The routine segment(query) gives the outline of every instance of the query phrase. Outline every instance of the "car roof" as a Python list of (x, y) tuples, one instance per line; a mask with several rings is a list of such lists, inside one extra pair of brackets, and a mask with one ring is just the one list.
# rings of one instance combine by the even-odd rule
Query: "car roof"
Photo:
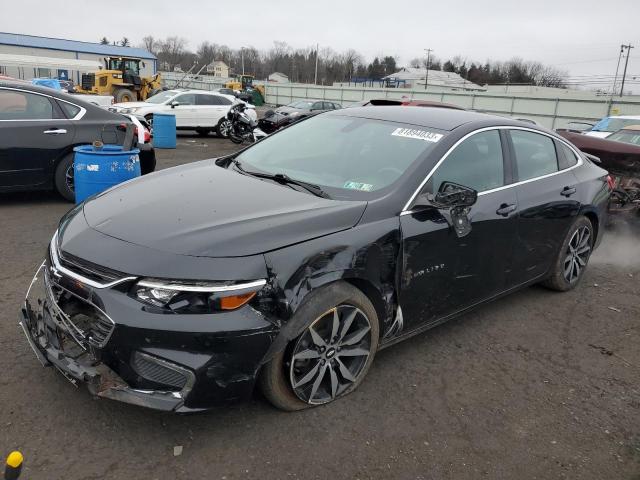
[(640, 125), (630, 125), (620, 129), (623, 130), (636, 131), (640, 131)]
[(625, 119), (640, 120), (640, 115), (617, 115), (613, 116), (609, 116), (608, 118)]
[(105, 110), (100, 107), (89, 102), (91, 95), (74, 94), (76, 95), (69, 94), (64, 91), (42, 86), (35, 85), (27, 82), (28, 83), (0, 81), (0, 88), (10, 88), (39, 93), (63, 100), (81, 106), (86, 109), (89, 108), (96, 108), (101, 111)]
[(509, 125), (520, 126), (524, 123), (492, 115), (468, 111), (437, 107), (408, 108), (404, 106), (369, 106), (365, 107), (356, 107), (329, 112), (327, 115), (349, 116), (397, 122), (449, 131), (469, 122), (481, 122), (498, 125)]

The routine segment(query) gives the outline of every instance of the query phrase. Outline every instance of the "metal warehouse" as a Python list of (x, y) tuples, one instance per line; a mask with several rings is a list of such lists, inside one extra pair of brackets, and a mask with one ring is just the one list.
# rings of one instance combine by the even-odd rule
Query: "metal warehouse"
[(104, 60), (108, 57), (130, 57), (142, 59), (140, 75), (147, 76), (156, 73), (157, 67), (157, 58), (145, 49), (70, 40), (0, 32), (0, 74), (23, 79), (30, 79), (36, 77), (71, 79), (78, 83), (83, 72), (94, 70), (99, 66), (104, 67)]

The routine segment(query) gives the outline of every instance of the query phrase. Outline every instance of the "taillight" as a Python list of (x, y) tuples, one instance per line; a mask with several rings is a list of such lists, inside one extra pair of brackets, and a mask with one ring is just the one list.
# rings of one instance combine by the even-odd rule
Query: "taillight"
[(149, 143), (151, 140), (151, 133), (145, 127), (144, 132), (144, 143)]
[(607, 175), (606, 179), (609, 190), (612, 191), (614, 190), (616, 181), (615, 182), (615, 178), (610, 175)]

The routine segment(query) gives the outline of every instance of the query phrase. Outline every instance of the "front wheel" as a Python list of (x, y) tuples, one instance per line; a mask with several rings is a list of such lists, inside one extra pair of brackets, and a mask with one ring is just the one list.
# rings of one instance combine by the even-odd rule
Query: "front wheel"
[(313, 292), (290, 321), (306, 325), (295, 339), (263, 368), (260, 378), (261, 389), (266, 397), (274, 406), (287, 411), (299, 410), (331, 402), (354, 391), (363, 380), (371, 365), (378, 347), (379, 335), (379, 325), (375, 309), (364, 293), (349, 284), (338, 282)]
[(556, 259), (551, 269), (551, 276), (541, 284), (556, 291), (567, 291), (573, 289), (579, 282), (583, 275), (590, 257), (595, 240), (593, 225), (586, 217), (582, 216), (575, 220), (569, 229)]

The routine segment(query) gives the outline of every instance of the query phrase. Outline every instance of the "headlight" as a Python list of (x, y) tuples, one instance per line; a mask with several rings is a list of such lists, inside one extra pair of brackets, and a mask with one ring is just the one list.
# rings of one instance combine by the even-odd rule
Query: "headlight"
[(208, 282), (187, 282), (147, 278), (137, 282), (132, 291), (133, 296), (140, 301), (152, 306), (175, 313), (181, 313), (204, 314), (219, 311), (225, 311), (237, 309), (249, 302), (267, 283), (264, 279), (240, 283)]

